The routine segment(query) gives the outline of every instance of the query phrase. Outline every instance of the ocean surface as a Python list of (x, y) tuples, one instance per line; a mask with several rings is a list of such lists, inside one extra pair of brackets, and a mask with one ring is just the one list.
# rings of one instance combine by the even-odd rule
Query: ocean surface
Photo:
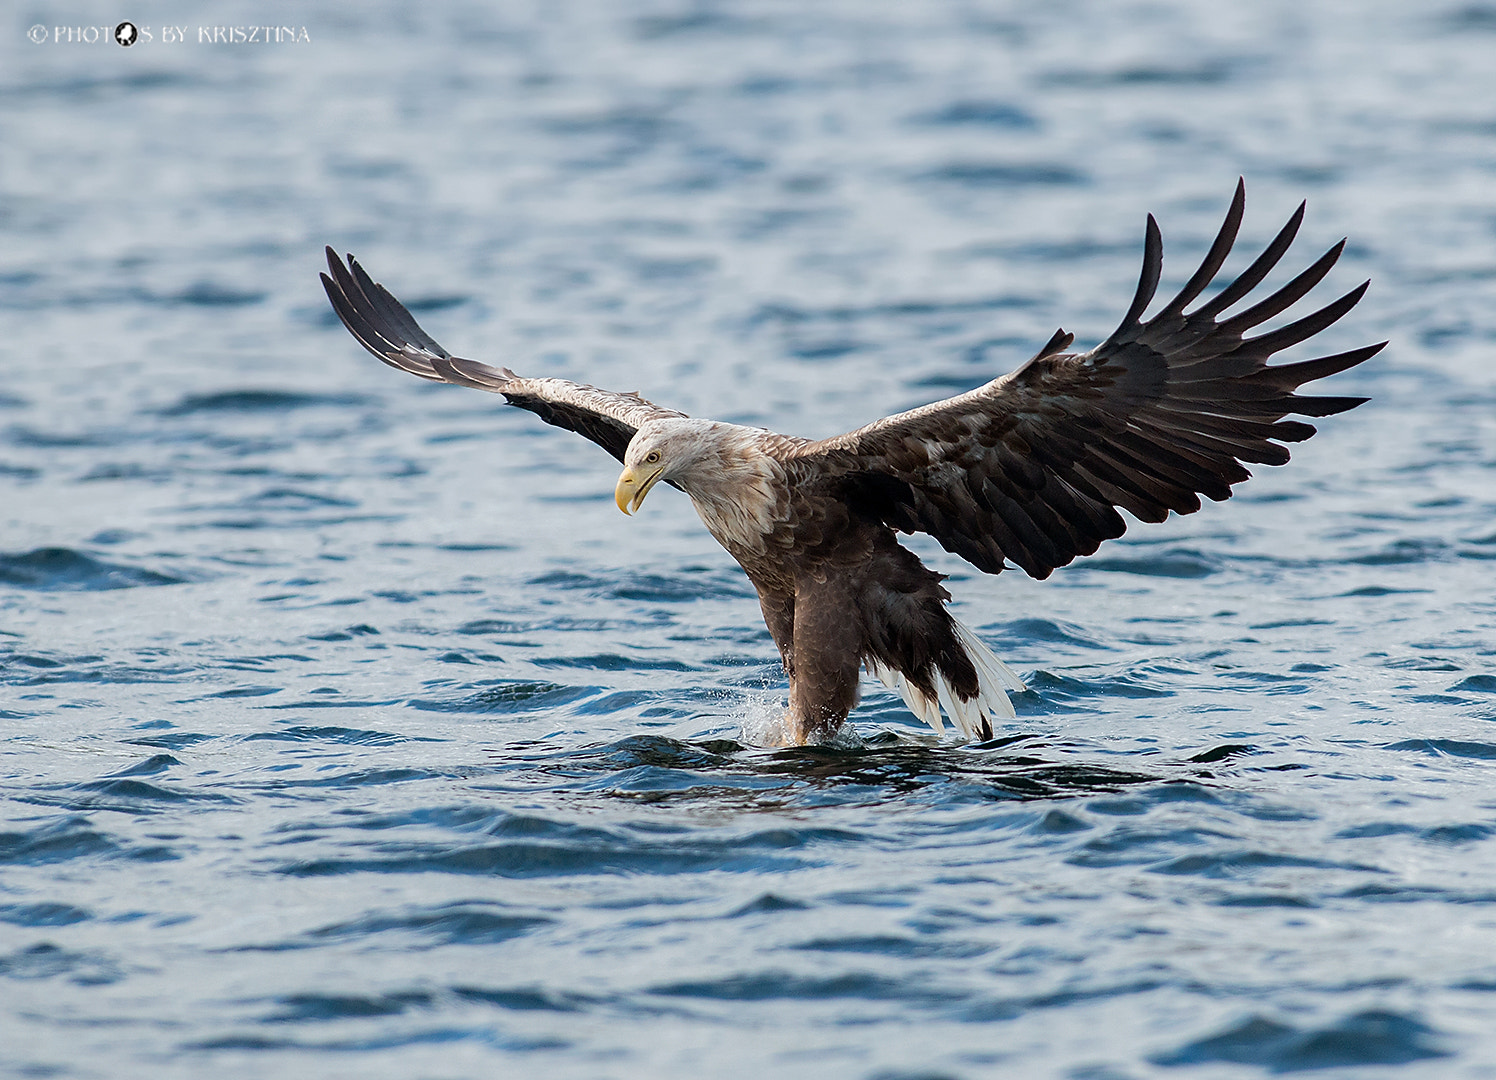
[[(1469, 2), (1057, 3), (689, 2), (102, 6), (22, 0), (0, 29), (0, 1075), (43, 1078), (833, 1078), (901, 1080), (1496, 1076), (1496, 7)], [(374, 362), (333, 318), (316, 279), (325, 243), (353, 253), (458, 355), (641, 393), (689, 412), (818, 437), (975, 386), (1025, 360), (1061, 325), (1087, 348), (1111, 332), (1132, 298), (1147, 211), (1164, 229), (1166, 294), (1189, 277), (1243, 175), (1248, 186), (1239, 270), (1307, 197), (1302, 236), (1271, 285), (1348, 235), (1342, 264), (1305, 304), (1373, 279), (1361, 307), (1288, 360), (1391, 339), (1385, 352), (1324, 388), (1371, 398), (1218, 505), (1130, 533), (1044, 582), (979, 574), (922, 537), (909, 542), (950, 580), (957, 614), (1029, 681), (1015, 720), (979, 747), (942, 741), (870, 681), (845, 746), (773, 751), (753, 745), (786, 690), (751, 588), (678, 492), (661, 489), (633, 520), (612, 505), (617, 465), (596, 447), (482, 393), (425, 384)], [(142, 29), (128, 50), (109, 39), (124, 16)]]

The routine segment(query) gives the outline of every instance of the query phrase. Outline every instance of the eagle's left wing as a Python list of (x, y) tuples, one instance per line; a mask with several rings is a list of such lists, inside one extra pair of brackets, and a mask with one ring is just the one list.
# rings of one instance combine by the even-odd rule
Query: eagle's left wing
[(1365, 398), (1297, 396), (1298, 386), (1352, 367), (1377, 353), (1386, 342), (1318, 359), (1269, 367), (1269, 356), (1318, 333), (1350, 310), (1365, 292), (1365, 283), (1328, 305), (1275, 331), (1244, 338), (1245, 332), (1293, 305), (1327, 274), (1343, 249), (1344, 240), (1281, 289), (1235, 316), (1216, 318), (1257, 286), (1288, 249), (1303, 216), (1303, 204), (1256, 262), (1211, 299), (1185, 312), (1217, 274), (1235, 240), (1244, 209), (1244, 186), (1239, 184), (1228, 215), (1203, 263), (1175, 298), (1146, 322), (1140, 321), (1158, 286), (1163, 248), (1155, 220), (1148, 216), (1142, 274), (1134, 301), (1118, 329), (1104, 343), (1084, 354), (1065, 353), (1074, 336), (1061, 331), (1021, 369), (962, 395), (877, 421), (851, 433), (801, 447), (793, 456), (808, 472), (836, 480), (857, 509), (903, 531), (923, 531), (985, 572), (998, 573), (1009, 561), (1039, 579), (1125, 531), (1118, 507), (1150, 523), (1200, 509), (1200, 494), (1221, 501), (1250, 474), (1242, 462), (1282, 464), (1290, 457), (1282, 443), (1306, 440), (1316, 429), (1285, 415), (1326, 416), (1358, 406)]
[(520, 377), (510, 370), (452, 356), (420, 327), (407, 309), (383, 286), (373, 281), (350, 254), (345, 267), (330, 246), (326, 251), (330, 273), (320, 275), (331, 304), (344, 325), (365, 348), (387, 364), (427, 380), (441, 381), (501, 394), (513, 405), (538, 414), (546, 422), (578, 433), (604, 448), (620, 461), (639, 426), (652, 419), (679, 418), (685, 414), (657, 406), (634, 393), (618, 393), (560, 379)]

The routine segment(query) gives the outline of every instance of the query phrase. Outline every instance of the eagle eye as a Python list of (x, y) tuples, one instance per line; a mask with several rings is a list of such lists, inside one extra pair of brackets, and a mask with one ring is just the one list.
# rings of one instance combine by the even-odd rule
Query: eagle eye
[(658, 463), (661, 459), (661, 454), (657, 449), (649, 453), (644, 459), (647, 464), (651, 464)]

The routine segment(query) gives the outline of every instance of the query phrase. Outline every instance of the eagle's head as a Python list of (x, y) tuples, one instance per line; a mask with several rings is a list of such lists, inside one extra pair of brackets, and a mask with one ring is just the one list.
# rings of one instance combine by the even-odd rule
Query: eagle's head
[(652, 487), (661, 480), (672, 482), (692, 496), (708, 494), (714, 488), (735, 479), (733, 466), (754, 432), (731, 424), (691, 418), (669, 418), (648, 421), (637, 430), (625, 451), (624, 466), (615, 490), (615, 502), (626, 515), (637, 511)]
[(637, 511), (654, 485), (662, 480), (676, 480), (699, 461), (708, 423), (682, 419), (649, 420), (637, 430), (626, 449), (623, 469), (615, 489), (615, 500), (620, 510), (627, 514)]

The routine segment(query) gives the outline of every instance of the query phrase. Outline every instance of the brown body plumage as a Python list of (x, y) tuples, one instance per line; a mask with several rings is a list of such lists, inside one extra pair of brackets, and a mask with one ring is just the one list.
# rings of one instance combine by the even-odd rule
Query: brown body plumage
[(1270, 355), (1319, 333), (1356, 305), (1367, 285), (1280, 329), (1249, 338), (1244, 333), (1296, 303), (1329, 272), (1344, 241), (1281, 289), (1233, 317), (1219, 317), (1256, 287), (1287, 251), (1302, 218), (1303, 205), (1255, 263), (1212, 298), (1186, 312), (1220, 270), (1241, 224), (1245, 193), (1240, 183), (1225, 222), (1199, 270), (1160, 312), (1142, 322), (1160, 277), (1162, 250), (1157, 225), (1149, 215), (1142, 276), (1133, 304), (1114, 334), (1083, 355), (1064, 352), (1074, 337), (1062, 331), (1020, 369), (962, 395), (883, 419), (837, 438), (814, 441), (684, 416), (639, 398), (556, 379), (531, 379), (448, 354), (350, 256), (345, 267), (329, 248), (324, 284), (337, 313), (356, 338), (383, 361), (424, 378), (497, 392), (548, 422), (584, 434), (625, 464), (615, 494), (620, 508), (631, 513), (661, 479), (688, 493), (709, 531), (741, 565), (754, 586), (791, 684), (786, 736), (799, 744), (833, 736), (857, 700), (859, 672), (864, 667), (900, 692), (913, 711), (940, 731), (942, 709), (968, 738), (990, 738), (992, 718), (1014, 715), (1003, 686), (1020, 689), (1022, 682), (944, 607), (951, 598), (937, 575), (897, 542), (897, 532), (925, 532), (984, 572), (997, 573), (1010, 563), (1040, 579), (1126, 530), (1119, 508), (1147, 522), (1199, 510), (1201, 495), (1220, 501), (1250, 475), (1243, 463), (1283, 464), (1290, 456), (1282, 443), (1304, 440), (1315, 429), (1286, 415), (1325, 416), (1355, 407), (1363, 398), (1297, 396), (1297, 387), (1365, 361), (1386, 343), (1292, 364), (1268, 366)]

